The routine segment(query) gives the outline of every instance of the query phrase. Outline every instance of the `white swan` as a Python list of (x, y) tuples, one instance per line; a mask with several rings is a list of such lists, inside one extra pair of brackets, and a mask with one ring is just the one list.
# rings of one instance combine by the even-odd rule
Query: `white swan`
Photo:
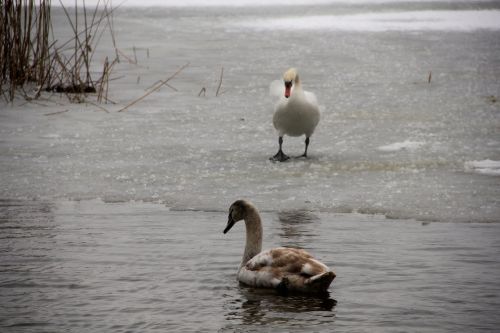
[[(273, 123), (279, 135), (279, 152), (269, 159), (275, 161), (284, 161), (290, 158), (282, 151), (283, 136), (286, 135), (292, 136), (306, 135), (305, 146), (305, 150), (301, 157), (307, 157), (307, 152), (311, 136), (320, 120), (320, 113), (316, 97), (313, 93), (303, 90), (296, 69), (291, 68), (284, 73), (283, 78), (285, 87), (284, 94), (280, 96), (280, 99), (275, 107), (275, 112), (273, 118)], [(271, 84), (271, 94), (276, 94), (276, 81)]]
[(237, 200), (230, 206), (227, 227), (223, 230), (224, 234), (228, 232), (237, 221), (244, 220), (246, 227), (246, 244), (241, 264), (238, 273), (238, 280), (247, 285), (255, 287), (274, 288), (281, 292), (294, 291), (309, 293), (325, 293), (335, 277), (335, 273), (322, 263), (315, 259), (303, 249), (281, 247), (261, 252), (263, 231), (260, 216), (256, 208), (250, 202), (243, 200)]

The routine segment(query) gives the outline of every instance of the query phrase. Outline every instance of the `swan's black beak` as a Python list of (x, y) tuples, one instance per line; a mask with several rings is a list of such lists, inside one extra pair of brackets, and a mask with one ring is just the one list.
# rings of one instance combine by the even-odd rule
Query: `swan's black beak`
[(232, 228), (236, 221), (234, 221), (231, 215), (231, 212), (228, 217), (228, 222), (225, 229), (224, 229), (223, 233), (225, 234)]

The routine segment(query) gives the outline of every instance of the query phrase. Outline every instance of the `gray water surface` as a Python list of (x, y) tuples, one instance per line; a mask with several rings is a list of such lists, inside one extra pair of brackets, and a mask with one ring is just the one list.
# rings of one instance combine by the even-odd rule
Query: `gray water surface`
[(498, 284), (500, 249), (500, 226), (496, 224), (430, 223), (386, 220), (382, 217), (351, 214), (324, 214), (305, 211), (283, 211), (279, 213), (264, 213), (264, 247), (293, 246), (305, 248), (336, 271), (337, 275), (326, 298), (313, 298), (296, 295), (285, 297), (270, 291), (255, 290), (238, 284), (236, 274), (244, 244), (244, 226), (238, 223), (227, 235), (221, 234), (227, 219), (227, 212), (173, 211), (155, 204), (129, 203), (106, 204), (98, 201), (46, 203), (38, 202), (2, 201), (0, 207), (0, 326), (3, 332), (121, 332), (130, 331), (153, 332), (267, 332), (332, 332), (420, 332), (495, 331), (499, 324), (500, 288)]

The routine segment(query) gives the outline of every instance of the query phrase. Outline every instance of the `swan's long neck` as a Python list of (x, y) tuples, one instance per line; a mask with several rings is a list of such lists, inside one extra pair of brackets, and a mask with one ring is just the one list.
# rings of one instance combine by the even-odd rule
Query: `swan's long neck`
[(261, 219), (257, 210), (253, 207), (249, 207), (246, 216), (245, 220), (246, 230), (246, 242), (245, 249), (240, 267), (242, 267), (252, 258), (257, 254), (261, 252), (262, 248), (262, 233), (263, 235)]
[(294, 81), (295, 85), (295, 88), (301, 87), (301, 82), (299, 78), (299, 77), (298, 73), (295, 77)]
[(297, 74), (294, 80), (294, 88), (292, 96), (293, 95), (298, 94), (302, 95), (303, 94), (303, 90), (301, 84), (301, 82), (298, 75)]

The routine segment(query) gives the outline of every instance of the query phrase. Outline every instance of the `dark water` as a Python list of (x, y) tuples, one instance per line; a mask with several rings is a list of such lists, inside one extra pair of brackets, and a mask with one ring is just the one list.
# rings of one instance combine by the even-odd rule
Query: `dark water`
[(0, 331), (5, 332), (266, 332), (317, 332), (449, 332), (496, 331), (500, 322), (500, 263), (500, 224), (454, 223), (425, 223), (351, 214), (329, 214), (301, 211), (263, 212), (265, 238), (263, 247), (294, 246), (306, 248), (338, 273), (327, 298), (309, 298), (301, 296), (279, 296), (274, 293), (240, 286), (234, 277), (243, 251), (244, 228), (239, 224), (227, 235), (222, 234), (227, 212), (172, 211), (160, 205), (137, 203), (105, 204), (97, 201), (47, 203), (36, 201), (1, 201), (0, 209)]

